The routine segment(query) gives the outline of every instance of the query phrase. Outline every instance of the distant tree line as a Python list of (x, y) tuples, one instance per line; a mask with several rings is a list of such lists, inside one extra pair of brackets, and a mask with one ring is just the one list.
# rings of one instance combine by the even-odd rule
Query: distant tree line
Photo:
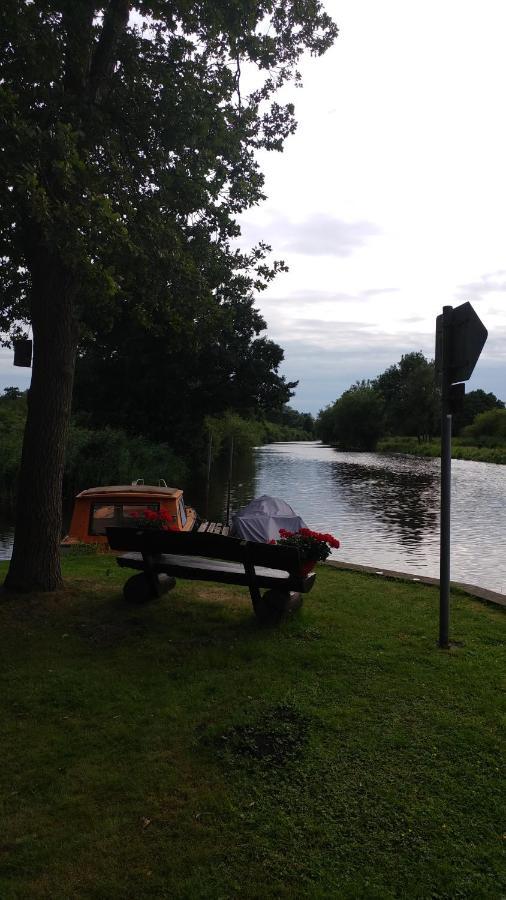
[[(272, 420), (257, 418), (244, 418), (230, 410), (219, 416), (207, 416), (200, 422), (201, 430), (198, 434), (197, 446), (203, 448), (199, 458), (195, 447), (192, 455), (176, 453), (168, 441), (152, 440), (147, 428), (137, 433), (107, 424), (94, 428), (75, 417), (70, 427), (66, 453), (64, 475), (64, 498), (69, 498), (83, 488), (104, 484), (128, 483), (135, 478), (144, 477), (146, 481), (156, 483), (161, 476), (178, 486), (184, 486), (189, 473), (206, 459), (210, 435), (213, 459), (228, 449), (232, 437), (237, 453), (256, 444), (287, 440), (307, 440), (314, 437), (314, 420), (311, 415), (299, 412), (285, 405), (274, 413)], [(13, 503), (16, 495), (23, 435), (27, 411), (27, 392), (9, 386), (0, 397), (0, 500), (8, 504)]]
[[(403, 355), (399, 363), (392, 365), (374, 379), (358, 381), (318, 414), (316, 425), (316, 432), (319, 438), (326, 442), (345, 449), (360, 450), (373, 450), (381, 438), (393, 436), (414, 436), (419, 442), (428, 441), (440, 432), (440, 399), (433, 361), (427, 359), (422, 352), (418, 351)], [(506, 419), (505, 404), (493, 394), (479, 389), (465, 395), (462, 409), (453, 416), (453, 434), (461, 434), (478, 419), (478, 426), (482, 421), (484, 429), (495, 430), (494, 436), (500, 439), (502, 424)]]

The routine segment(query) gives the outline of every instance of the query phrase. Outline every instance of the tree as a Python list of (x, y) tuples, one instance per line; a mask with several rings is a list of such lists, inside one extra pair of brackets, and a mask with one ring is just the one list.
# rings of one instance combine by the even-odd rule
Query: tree
[(271, 410), (279, 408), (290, 398), (294, 386), (276, 373), (284, 353), (277, 344), (257, 335), (266, 325), (253, 306), (250, 298), (240, 302), (224, 303), (214, 312), (211, 325), (208, 317), (197, 316), (182, 329), (158, 323), (157, 331), (133, 328), (128, 318), (103, 339), (94, 341), (78, 361), (76, 374), (75, 407), (80, 418), (93, 427), (103, 427), (108, 424), (159, 441), (168, 441), (176, 451), (196, 456), (199, 452), (205, 416), (219, 416), (230, 409), (243, 416), (268, 416)]
[(320, 412), (317, 422), (317, 432), (323, 440), (348, 450), (373, 450), (382, 432), (382, 424), (383, 402), (380, 395), (370, 382), (362, 381), (352, 386), (332, 405)]
[[(15, 545), (6, 583), (11, 590), (55, 589), (61, 582), (59, 555), (62, 475), (76, 356), (80, 342), (110, 329), (118, 316), (127, 313), (145, 325), (157, 321), (160, 311), (170, 309), (176, 330), (182, 304), (190, 299), (201, 317), (221, 304), (218, 270), (229, 271), (231, 238), (239, 232), (235, 217), (242, 210), (262, 199), (262, 178), (254, 154), (259, 148), (280, 150), (287, 135), (294, 130), (293, 106), (276, 103), (272, 95), (290, 78), (298, 78), (295, 64), (304, 50), (319, 55), (329, 47), (338, 31), (317, 0), (262, 0), (254, 5), (244, 0), (194, 4), (181, 0), (37, 0), (3, 0), (0, 10), (0, 96), (2, 171), (0, 190), (1, 330), (15, 332), (24, 321), (32, 324), (34, 344), (33, 368), (19, 482)], [(244, 63), (253, 63), (265, 77), (263, 83), (244, 98), (239, 74)], [(265, 248), (259, 247), (254, 264), (257, 276), (263, 282), (274, 274), (264, 265)], [(136, 25), (134, 11), (144, 18)]]
[(384, 431), (392, 435), (408, 435), (428, 438), (436, 431), (438, 418), (438, 394), (435, 379), (434, 363), (426, 359), (422, 352), (418, 351), (403, 355), (399, 363), (390, 367), (374, 380), (373, 385), (384, 400)]
[(479, 414), (492, 409), (504, 409), (504, 403), (500, 400), (492, 393), (487, 393), (481, 389), (477, 389), (466, 394), (464, 396), (462, 409), (453, 416), (453, 429), (455, 434), (459, 434), (464, 427), (471, 425)]

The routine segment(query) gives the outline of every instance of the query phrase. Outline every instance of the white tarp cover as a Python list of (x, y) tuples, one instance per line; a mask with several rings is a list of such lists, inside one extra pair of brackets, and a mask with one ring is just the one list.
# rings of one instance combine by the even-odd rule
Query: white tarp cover
[(302, 518), (295, 513), (288, 503), (283, 500), (266, 495), (252, 500), (249, 504), (238, 511), (232, 518), (232, 533), (241, 538), (248, 540), (265, 543), (273, 539), (278, 540), (280, 528), (295, 532), (302, 528), (307, 527)]

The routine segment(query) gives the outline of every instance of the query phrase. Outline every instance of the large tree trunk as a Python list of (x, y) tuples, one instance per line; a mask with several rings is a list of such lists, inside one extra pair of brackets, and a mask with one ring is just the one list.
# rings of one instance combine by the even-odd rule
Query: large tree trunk
[(51, 591), (61, 586), (60, 546), (62, 521), (62, 483), (67, 432), (70, 416), (77, 341), (77, 331), (73, 310), (75, 280), (56, 260), (46, 257), (43, 264), (32, 268), (32, 321), (34, 348), (32, 379), (28, 397), (28, 412), (24, 436), (18, 491), (15, 538), (12, 558), (4, 586), (11, 591)]

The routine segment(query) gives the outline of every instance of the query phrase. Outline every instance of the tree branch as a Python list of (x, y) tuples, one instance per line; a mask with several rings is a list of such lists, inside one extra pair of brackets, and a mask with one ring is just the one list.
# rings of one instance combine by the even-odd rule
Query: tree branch
[(114, 71), (117, 47), (128, 22), (131, 5), (130, 0), (110, 0), (109, 4), (104, 13), (102, 31), (91, 61), (89, 84), (89, 97), (92, 102), (98, 102), (107, 89), (107, 83)]
[(82, 95), (85, 90), (89, 72), (92, 42), (92, 28), (94, 12), (94, 5), (93, 0), (82, 0), (71, 5), (64, 6), (63, 19), (64, 26), (67, 36), (64, 87), (65, 92), (78, 96)]

